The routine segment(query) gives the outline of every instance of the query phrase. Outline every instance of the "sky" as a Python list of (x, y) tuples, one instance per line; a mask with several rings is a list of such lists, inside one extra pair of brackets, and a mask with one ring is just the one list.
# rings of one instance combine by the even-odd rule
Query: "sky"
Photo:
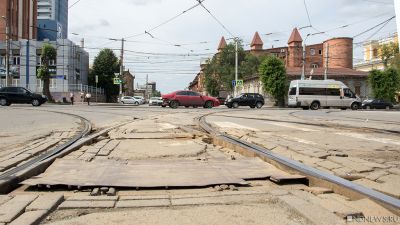
[(122, 41), (108, 40), (125, 38), (124, 67), (136, 76), (134, 83), (145, 84), (147, 74), (149, 81), (157, 81), (157, 89), (163, 93), (167, 93), (186, 88), (200, 70), (200, 62), (216, 53), (219, 41), (222, 36), (228, 39), (234, 36), (241, 38), (244, 42), (244, 49), (250, 49), (249, 44), (255, 32), (258, 31), (264, 43), (264, 48), (286, 46), (291, 32), (294, 27), (305, 27), (311, 24), (312, 27), (300, 29), (303, 40), (307, 35), (323, 31), (323, 34), (313, 35), (307, 39), (306, 44), (315, 44), (334, 37), (354, 37), (354, 63), (362, 59), (362, 42), (388, 36), (396, 32), (396, 19), (390, 20), (387, 24), (383, 24), (361, 35), (359, 34), (381, 23), (395, 15), (393, 0), (255, 0), (204, 0), (201, 7), (196, 0), (69, 0), (69, 38), (77, 43), (84, 37), (86, 50), (90, 53), (90, 64), (102, 48), (111, 48), (119, 58)]

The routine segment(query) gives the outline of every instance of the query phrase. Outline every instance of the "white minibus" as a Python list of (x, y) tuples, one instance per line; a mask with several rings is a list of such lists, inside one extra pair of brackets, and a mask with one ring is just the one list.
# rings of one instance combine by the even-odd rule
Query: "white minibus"
[(288, 99), (288, 103), (289, 107), (300, 107), (304, 109), (309, 109), (316, 110), (320, 108), (326, 108), (331, 107), (344, 109), (351, 108), (352, 110), (356, 110), (360, 108), (361, 104), (360, 98), (353, 93), (347, 86), (340, 81), (332, 80), (292, 80), (289, 87)]

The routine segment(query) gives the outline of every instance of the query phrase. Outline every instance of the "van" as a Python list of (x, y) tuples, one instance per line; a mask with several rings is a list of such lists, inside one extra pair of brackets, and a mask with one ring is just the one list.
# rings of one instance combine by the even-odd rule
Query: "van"
[(358, 110), (361, 106), (361, 102), (360, 98), (353, 93), (347, 86), (340, 81), (332, 80), (292, 80), (289, 87), (288, 99), (288, 103), (289, 107), (300, 107), (304, 109), (308, 109), (317, 110), (320, 108), (327, 108), (329, 107), (345, 109), (350, 108), (353, 110)]

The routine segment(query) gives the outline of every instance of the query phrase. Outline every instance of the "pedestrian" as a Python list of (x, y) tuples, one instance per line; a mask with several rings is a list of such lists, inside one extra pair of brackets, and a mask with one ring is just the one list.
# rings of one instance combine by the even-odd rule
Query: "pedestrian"
[(88, 105), (90, 105), (90, 101), (91, 95), (90, 93), (87, 93), (85, 97), (87, 101)]
[(70, 94), (70, 97), (71, 105), (74, 105), (74, 95), (72, 91)]
[(82, 105), (84, 103), (84, 99), (85, 97), (84, 92), (79, 93), (82, 95), (80, 96), (81, 98)]

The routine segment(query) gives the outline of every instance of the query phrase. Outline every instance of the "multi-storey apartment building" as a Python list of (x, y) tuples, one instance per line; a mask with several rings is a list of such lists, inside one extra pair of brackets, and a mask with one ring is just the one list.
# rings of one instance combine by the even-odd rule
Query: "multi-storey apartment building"
[(45, 39), (49, 39), (50, 41), (54, 41), (57, 39), (64, 39), (68, 38), (68, 0), (37, 0), (37, 4), (38, 34), (38, 40), (41, 41)]

